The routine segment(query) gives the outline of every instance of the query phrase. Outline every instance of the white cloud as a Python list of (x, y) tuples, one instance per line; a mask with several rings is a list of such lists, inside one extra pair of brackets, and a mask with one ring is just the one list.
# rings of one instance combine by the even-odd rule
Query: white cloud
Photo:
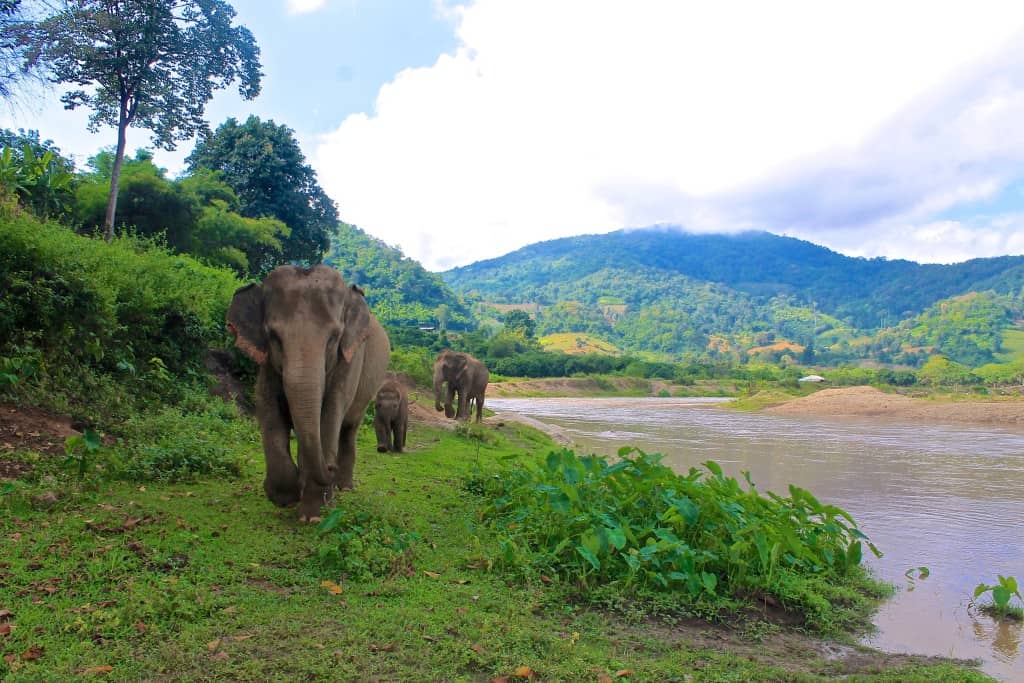
[[(815, 1), (706, 3), (572, 0), (481, 1), (459, 8), (437, 3), (457, 23), (461, 47), (429, 67), (404, 71), (380, 90), (374, 113), (349, 116), (309, 154), (326, 191), (340, 203), (341, 215), (436, 270), (495, 256), (541, 239), (668, 221), (702, 229), (760, 228), (842, 238), (858, 233), (887, 254), (873, 232), (894, 225), (928, 225), (930, 213), (969, 197), (989, 196), (1023, 168), (1024, 130), (1019, 125), (1024, 89), (1014, 74), (991, 67), (978, 82), (976, 70), (1024, 29), (1024, 5), (1014, 2), (864, 2), (842, 5)], [(965, 257), (986, 246), (963, 221), (957, 243)], [(895, 239), (912, 251), (912, 230)], [(961, 83), (951, 96), (948, 83)]]
[(326, 0), (286, 0), (286, 12), (289, 14), (304, 14), (314, 12), (321, 9), (326, 6)]

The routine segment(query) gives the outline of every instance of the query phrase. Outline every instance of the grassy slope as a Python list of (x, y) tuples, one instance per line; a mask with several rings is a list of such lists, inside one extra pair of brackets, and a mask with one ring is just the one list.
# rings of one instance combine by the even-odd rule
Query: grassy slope
[[(462, 488), (465, 475), (511, 453), (546, 452), (552, 445), (543, 434), (511, 423), (500, 429), (484, 428), (483, 439), (422, 426), (411, 431), (410, 454), (373, 454), (369, 429), (361, 434), (356, 491), (342, 496), (337, 504), (349, 518), (364, 513), (376, 524), (391, 524), (422, 536), (393, 576), (356, 581), (320, 569), (315, 556), (321, 543), (314, 528), (298, 524), (294, 511), (274, 508), (262, 496), (259, 446), (252, 442), (242, 479), (168, 485), (70, 481), (51, 461), (37, 463), (37, 475), (0, 495), (0, 535), (6, 545), (0, 568), (0, 621), (12, 625), (9, 635), (0, 635), (0, 676), (9, 681), (67, 680), (102, 671), (108, 680), (491, 680), (527, 666), (540, 680), (729, 681), (819, 681), (838, 674), (856, 674), (848, 680), (893, 681), (988, 680), (975, 672), (903, 657), (860, 654), (846, 661), (830, 660), (815, 642), (759, 621), (742, 630), (661, 623), (639, 612), (615, 616), (567, 605), (570, 589), (559, 584), (519, 585), (485, 565), (499, 550), (476, 522), (480, 501)], [(58, 495), (56, 504), (39, 497), (50, 490)], [(321, 584), (325, 579), (340, 586), (340, 595)]]

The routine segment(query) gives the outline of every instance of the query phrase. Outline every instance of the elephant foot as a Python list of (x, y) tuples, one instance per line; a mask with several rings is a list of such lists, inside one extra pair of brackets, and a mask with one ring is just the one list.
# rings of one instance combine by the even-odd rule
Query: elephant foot
[(264, 480), (264, 490), (269, 500), (279, 507), (288, 507), (298, 502), (300, 498), (298, 487), (291, 487), (276, 485), (268, 480)]
[(304, 515), (300, 515), (300, 522), (305, 523), (314, 524), (318, 524), (322, 521), (322, 517), (318, 515), (308, 517)]
[(381, 453), (385, 453), (389, 450), (387, 446), (385, 445), (378, 445), (377, 448), (377, 452)]

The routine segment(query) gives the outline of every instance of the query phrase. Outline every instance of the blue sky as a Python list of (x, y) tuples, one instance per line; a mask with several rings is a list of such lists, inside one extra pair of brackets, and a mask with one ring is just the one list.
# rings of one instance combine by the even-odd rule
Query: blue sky
[[(542, 239), (667, 223), (703, 233), (759, 229), (806, 239), (851, 255), (944, 263), (1024, 251), (1024, 3), (994, 0), (825, 3), (815, 0), (692, 2), (669, 0), (235, 0), (238, 21), (252, 30), (262, 51), (263, 91), (256, 101), (244, 102), (231, 90), (220, 91), (206, 110), (211, 125), (253, 114), (291, 127), (341, 216), (436, 271), (495, 256)], [(81, 162), (114, 139), (113, 131), (85, 132), (85, 113), (62, 111), (54, 93), (0, 115), (0, 126), (36, 128)], [(157, 152), (157, 161), (176, 174), (193, 143), (187, 142), (175, 153)], [(133, 128), (128, 148), (147, 146), (149, 133)]]

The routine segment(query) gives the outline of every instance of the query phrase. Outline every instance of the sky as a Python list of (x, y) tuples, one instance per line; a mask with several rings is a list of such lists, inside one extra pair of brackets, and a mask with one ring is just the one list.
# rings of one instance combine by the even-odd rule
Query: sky
[[(254, 115), (290, 126), (341, 217), (436, 271), (498, 256), (543, 239), (672, 224), (693, 232), (734, 232), (753, 229), (804, 239), (849, 255), (945, 263), (1024, 252), (1024, 3), (1014, 0), (859, 2), (805, 0), (694, 2), (670, 0), (234, 0), (238, 22), (252, 30), (262, 53), (263, 89), (256, 101), (242, 101), (233, 88), (219, 92), (206, 108), (210, 125)], [(80, 164), (116, 139), (112, 128), (91, 136), (85, 129), (86, 111), (63, 112), (56, 93), (51, 93), (0, 114), (0, 127), (37, 129)], [(172, 153), (157, 151), (156, 162), (178, 175), (193, 141)], [(148, 131), (131, 129), (128, 150), (149, 145)]]

